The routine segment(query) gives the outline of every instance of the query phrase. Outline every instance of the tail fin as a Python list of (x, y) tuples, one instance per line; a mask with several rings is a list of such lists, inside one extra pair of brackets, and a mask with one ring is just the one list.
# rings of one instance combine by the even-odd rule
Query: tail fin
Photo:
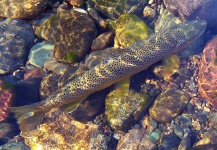
[(38, 124), (42, 121), (43, 116), (45, 115), (46, 111), (42, 111), (36, 106), (23, 106), (19, 107), (11, 107), (9, 108), (10, 112), (14, 113), (15, 118), (17, 119), (17, 124), (18, 122), (21, 131), (24, 132), (32, 130), (36, 128)]

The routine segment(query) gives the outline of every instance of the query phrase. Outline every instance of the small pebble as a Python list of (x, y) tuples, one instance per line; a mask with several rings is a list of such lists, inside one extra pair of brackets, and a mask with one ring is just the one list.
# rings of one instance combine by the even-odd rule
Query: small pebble
[(148, 4), (150, 5), (154, 3), (154, 0), (149, 0)]
[(154, 18), (156, 14), (155, 12), (151, 7), (147, 6), (146, 6), (143, 11), (144, 18), (145, 17)]
[(184, 131), (184, 133), (183, 138), (184, 138), (188, 137), (191, 132), (192, 132), (189, 128), (185, 128)]
[(206, 107), (204, 107), (204, 111), (208, 113), (210, 112), (210, 108)]
[(174, 128), (174, 132), (178, 137), (182, 139), (184, 134), (183, 128), (178, 125), (175, 125)]
[(191, 147), (191, 141), (189, 137), (185, 137), (187, 138), (182, 139), (178, 148), (178, 150), (184, 150), (192, 148)]
[(201, 126), (199, 122), (198, 121), (194, 121), (193, 123), (192, 121), (193, 128), (198, 131), (201, 130)]

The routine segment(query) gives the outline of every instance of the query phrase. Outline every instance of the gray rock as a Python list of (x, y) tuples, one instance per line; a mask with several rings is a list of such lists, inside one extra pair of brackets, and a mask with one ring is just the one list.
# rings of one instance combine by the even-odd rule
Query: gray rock
[(187, 138), (182, 139), (178, 148), (178, 150), (185, 150), (191, 148), (191, 141), (189, 137), (185, 137)]
[(54, 45), (49, 42), (45, 41), (43, 41), (43, 42), (35, 44), (31, 49), (30, 52), (29, 57), (28, 55), (29, 61), (30, 63), (37, 67), (43, 67), (45, 62), (45, 61), (50, 60), (55, 57), (52, 57), (52, 53), (54, 48)]
[(175, 125), (174, 128), (174, 132), (178, 137), (182, 139), (184, 134), (183, 128), (181, 126), (177, 125)]
[(168, 135), (163, 135), (160, 141), (160, 144), (158, 146), (158, 150), (177, 150), (181, 140), (173, 133)]
[(22, 142), (18, 142), (12, 141), (10, 142), (9, 142), (1, 146), (0, 145), (0, 150), (29, 150), (31, 149)]
[(7, 19), (3, 21), (0, 21), (0, 74), (6, 74), (14, 71), (25, 64), (29, 50), (32, 46), (34, 43), (35, 36), (34, 35), (32, 27), (29, 23), (23, 20), (17, 19)]

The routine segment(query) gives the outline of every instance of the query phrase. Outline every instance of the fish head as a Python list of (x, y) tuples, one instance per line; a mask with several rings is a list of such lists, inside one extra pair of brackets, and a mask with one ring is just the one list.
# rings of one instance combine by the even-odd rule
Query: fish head
[(207, 22), (204, 20), (196, 20), (192, 21), (185, 21), (185, 22), (174, 26), (170, 28), (169, 28), (168, 32), (169, 32), (168, 36), (166, 35), (165, 35), (168, 42), (172, 42), (174, 47), (173, 52), (177, 52), (178, 50), (182, 49), (190, 44), (200, 37), (205, 30), (207, 25)]

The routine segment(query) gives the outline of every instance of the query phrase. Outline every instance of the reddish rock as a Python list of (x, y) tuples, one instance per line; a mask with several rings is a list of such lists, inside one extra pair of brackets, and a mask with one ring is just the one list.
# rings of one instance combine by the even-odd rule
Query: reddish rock
[(7, 117), (8, 113), (8, 109), (12, 100), (14, 97), (14, 89), (13, 85), (9, 82), (1, 80), (0, 81), (0, 121), (2, 121)]
[(203, 53), (201, 57), (199, 69), (198, 78), (199, 91), (200, 95), (208, 101), (213, 107), (217, 108), (217, 37), (215, 37), (207, 43), (204, 49)]
[(24, 80), (28, 79), (29, 78), (41, 78), (42, 79), (45, 75), (45, 74), (42, 68), (38, 67), (39, 68), (36, 68), (25, 73), (24, 76)]
[(66, 1), (72, 5), (72, 6), (79, 7), (82, 5), (83, 5), (84, 1), (85, 0), (68, 0)]

